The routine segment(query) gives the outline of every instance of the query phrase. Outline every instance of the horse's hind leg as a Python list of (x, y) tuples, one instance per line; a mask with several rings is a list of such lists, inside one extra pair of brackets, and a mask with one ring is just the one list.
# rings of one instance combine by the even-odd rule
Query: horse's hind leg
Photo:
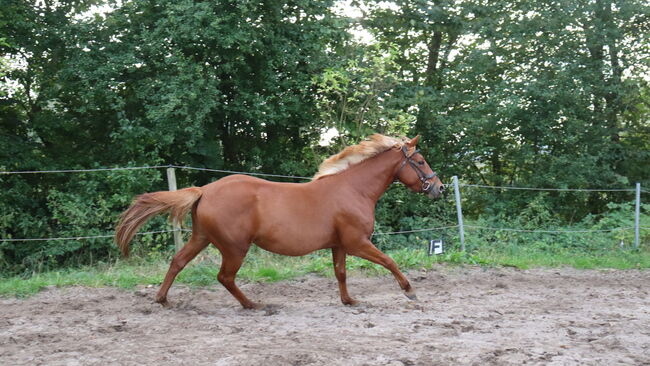
[(368, 239), (364, 239), (361, 243), (346, 248), (349, 254), (363, 258), (377, 264), (381, 265), (390, 271), (394, 276), (407, 297), (412, 300), (416, 300), (417, 298), (414, 290), (405, 276), (402, 274), (394, 260), (374, 246)]
[(219, 282), (236, 298), (245, 309), (254, 309), (262, 307), (257, 305), (248, 299), (242, 292), (235, 283), (235, 277), (243, 262), (244, 258), (250, 245), (244, 249), (235, 249), (227, 250), (220, 248), (222, 255), (222, 262), (220, 270), (217, 277)]
[(165, 305), (167, 304), (167, 293), (177, 275), (186, 265), (190, 261), (209, 244), (208, 239), (194, 231), (190, 239), (185, 245), (172, 259), (169, 269), (161, 286), (156, 296), (155, 302)]
[(339, 287), (340, 295), (342, 303), (346, 305), (354, 305), (358, 303), (356, 300), (352, 299), (348, 293), (346, 282), (346, 253), (342, 248), (338, 248), (334, 247), (336, 248), (332, 248), (334, 269), (335, 275), (337, 279)]

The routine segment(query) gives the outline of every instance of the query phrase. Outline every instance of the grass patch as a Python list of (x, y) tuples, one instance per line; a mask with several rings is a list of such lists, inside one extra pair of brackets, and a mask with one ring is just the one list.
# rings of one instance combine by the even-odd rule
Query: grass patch
[(600, 268), (621, 269), (645, 269), (650, 268), (650, 252), (646, 250), (618, 250), (587, 252), (582, 252), (565, 249), (548, 250), (538, 248), (514, 247), (504, 249), (484, 248), (478, 249), (471, 253), (471, 257), (475, 258), (479, 263), (514, 267), (524, 269), (539, 267), (559, 267), (566, 266), (581, 269), (596, 269)]
[(37, 273), (25, 276), (16, 276), (0, 279), (0, 296), (16, 296), (21, 297), (33, 294), (47, 287), (61, 287), (75, 285), (94, 287), (110, 286), (124, 288), (131, 288), (137, 285), (156, 284), (160, 282), (161, 278), (159, 274), (164, 272), (166, 266), (162, 261), (154, 260), (131, 259), (110, 264), (104, 263), (93, 266)]
[[(469, 253), (453, 251), (437, 256), (428, 256), (425, 250), (401, 249), (387, 252), (403, 269), (422, 268), (427, 270), (440, 263), (459, 265), (504, 266), (524, 269), (538, 267), (555, 267), (568, 266), (581, 269), (610, 268), (617, 269), (650, 269), (650, 254), (649, 250), (614, 250), (591, 253), (560, 249), (551, 251), (534, 247), (511, 246), (495, 247), (484, 246), (476, 249)], [(169, 256), (159, 254), (85, 267), (0, 278), (0, 296), (11, 296), (24, 297), (38, 292), (47, 287), (61, 287), (75, 285), (94, 287), (109, 286), (123, 288), (132, 288), (138, 285), (157, 285), (162, 281), (169, 265)], [(309, 273), (333, 277), (331, 252), (322, 251), (302, 257), (289, 257), (272, 254), (255, 248), (248, 256), (238, 275), (239, 281), (274, 282), (299, 277)], [(209, 286), (217, 284), (217, 276), (220, 264), (220, 256), (216, 250), (210, 249), (203, 253), (180, 273), (176, 282), (192, 286)], [(382, 267), (359, 258), (347, 256), (347, 267), (351, 275), (360, 274), (372, 276), (389, 274), (387, 270)]]

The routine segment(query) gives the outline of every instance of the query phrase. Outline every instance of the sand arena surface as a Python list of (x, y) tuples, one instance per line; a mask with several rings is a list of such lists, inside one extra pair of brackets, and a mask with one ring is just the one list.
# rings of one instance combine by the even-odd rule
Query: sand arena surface
[(251, 283), (240, 286), (250, 298), (270, 305), (264, 310), (245, 310), (219, 285), (197, 289), (174, 285), (170, 293), (171, 308), (163, 308), (152, 301), (157, 288), (120, 289), (77, 287), (47, 290), (27, 299), (0, 299), (0, 364), (58, 365), (141, 364), (178, 365), (482, 365), (650, 365), (650, 271), (607, 271), (563, 269), (518, 270), (501, 268), (453, 267), (440, 266), (430, 271), (413, 271), (407, 274), (418, 293), (419, 302), (411, 302), (401, 292), (391, 276), (368, 278), (358, 274), (348, 274), (350, 294), (363, 303), (353, 308), (340, 304), (336, 279), (313, 276), (277, 283)]

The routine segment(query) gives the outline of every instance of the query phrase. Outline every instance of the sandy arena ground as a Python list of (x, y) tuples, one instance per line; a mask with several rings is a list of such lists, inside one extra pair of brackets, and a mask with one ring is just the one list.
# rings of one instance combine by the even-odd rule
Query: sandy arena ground
[(419, 302), (410, 302), (401, 292), (392, 277), (366, 278), (358, 274), (349, 274), (348, 282), (351, 294), (363, 303), (349, 308), (340, 304), (336, 279), (313, 276), (279, 283), (251, 283), (240, 286), (251, 299), (270, 304), (265, 310), (244, 310), (220, 285), (199, 289), (173, 286), (169, 298), (172, 307), (165, 308), (153, 303), (154, 287), (131, 290), (83, 288), (50, 289), (27, 299), (0, 299), (0, 365), (61, 365), (117, 364), (128, 365), (420, 365), (650, 365), (650, 271), (585, 271), (570, 269), (545, 269), (525, 270), (441, 266), (428, 272), (414, 271), (407, 274), (418, 292)]

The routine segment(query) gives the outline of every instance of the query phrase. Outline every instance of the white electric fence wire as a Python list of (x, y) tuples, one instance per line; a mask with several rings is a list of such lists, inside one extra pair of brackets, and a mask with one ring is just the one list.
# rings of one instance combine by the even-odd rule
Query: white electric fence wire
[(27, 174), (50, 173), (67, 173), (90, 172), (110, 171), (131, 170), (156, 169), (167, 168), (175, 168), (189, 170), (193, 170), (214, 172), (230, 174), (241, 174), (255, 176), (263, 176), (283, 178), (300, 179), (311, 180), (311, 177), (273, 174), (249, 172), (245, 172), (228, 170), (203, 168), (186, 166), (168, 165), (160, 165), (156, 166), (127, 167), (121, 168), (106, 168), (84, 169), (72, 169), (29, 171), (0, 171), (0, 175)]
[(451, 225), (447, 226), (429, 228), (419, 229), (401, 231), (383, 232), (373, 232), (372, 236), (379, 235), (386, 235), (403, 234), (407, 233), (424, 232), (445, 229), (458, 227), (458, 225)]
[(255, 176), (263, 176), (285, 178), (296, 179), (300, 179), (311, 180), (311, 177), (307, 177), (287, 175), (272, 174), (264, 173), (245, 172), (226, 170), (217, 169), (201, 168), (186, 166), (178, 166), (172, 165), (167, 167), (171, 168), (175, 168), (189, 170), (194, 170), (214, 172), (232, 174), (239, 174)]
[[(601, 232), (610, 232), (620, 230), (630, 230), (634, 229), (634, 226), (628, 227), (623, 227), (608, 229), (595, 229), (573, 230), (540, 230), (518, 229), (496, 227), (492, 227), (472, 225), (464, 225), (465, 228), (481, 229), (499, 231), (525, 232), (530, 233), (578, 233)], [(646, 227), (642, 229), (647, 229)]]
[[(482, 229), (498, 231), (529, 232), (527, 233), (576, 233), (599, 232), (610, 232), (620, 230), (630, 230), (635, 228), (633, 227), (622, 227), (610, 229), (594, 230), (531, 230), (491, 227), (471, 225), (463, 225), (467, 228)], [(49, 238), (6, 238), (8, 239), (1, 238), (0, 241), (11, 242), (15, 242), (68, 240), (77, 240), (103, 238), (112, 238), (114, 234), (109, 235), (87, 236), (61, 237)], [(450, 225), (446, 226), (420, 229), (400, 231), (384, 232), (376, 232), (372, 234), (373, 236), (380, 235), (394, 235), (421, 232), (433, 231), (458, 227), (458, 225)], [(153, 231), (138, 233), (135, 235), (140, 235), (166, 233), (171, 233), (177, 230), (163, 230), (159, 231)], [(650, 230), (650, 227), (639, 227), (643, 230)], [(182, 232), (191, 232), (191, 230), (185, 229), (181, 229)]]
[[(0, 241), (13, 242), (33, 241), (64, 240), (78, 240), (87, 239), (106, 238), (110, 238), (114, 236), (114, 234), (107, 235), (87, 236), (62, 237), (48, 238), (23, 238), (25, 239), (16, 238), (0, 239)], [(412, 230), (400, 231), (373, 233), (373, 235), (389, 235), (409, 233), (431, 231), (449, 228), (457, 227), (457, 225), (452, 225), (448, 226)], [(167, 233), (175, 232), (177, 230), (162, 230), (160, 231), (153, 231), (138, 233), (136, 235)], [(191, 230), (186, 229), (182, 229), (178, 231), (187, 232), (191, 232)]]
[[(0, 171), (0, 175), (19, 174), (57, 173), (95, 172), (104, 171), (134, 170), (172, 168), (213, 172), (229, 174), (241, 174), (255, 176), (263, 176), (283, 178), (312, 180), (312, 177), (250, 172), (235, 171), (231, 170), (215, 169), (174, 165), (158, 165), (156, 166), (150, 166), (111, 168), (77, 169), (48, 170), (32, 171)], [(630, 188), (596, 188), (592, 189), (572, 188), (549, 188), (527, 187), (503, 186), (497, 186), (473, 184), (458, 184), (462, 187), (497, 189), (527, 190), (548, 191), (573, 191), (596, 192), (614, 192), (618, 191), (625, 192), (632, 192), (636, 189)], [(642, 189), (641, 192), (646, 193), (650, 193), (650, 191)]]
[[(241, 174), (255, 176), (263, 176), (280, 178), (299, 179), (311, 180), (311, 177), (235, 171), (229, 170), (203, 168), (186, 166), (168, 165), (159, 165), (155, 166), (126, 167), (110, 168), (78, 169), (72, 169), (29, 171), (0, 171), (0, 175), (23, 174), (58, 173), (69, 173), (113, 171), (135, 170), (169, 168), (215, 172), (229, 174)], [(635, 189), (585, 189), (563, 188), (546, 188), (480, 185), (476, 184), (458, 184), (462, 187), (497, 189), (528, 190), (543, 191), (574, 191), (597, 192), (607, 192), (622, 191), (626, 192), (635, 191)], [(482, 229), (500, 231), (504, 231), (538, 233), (576, 233), (599, 232), (609, 232), (619, 230), (627, 230), (634, 229), (634, 227), (623, 227), (610, 229), (596, 230), (533, 230), (491, 227), (471, 225), (463, 225), (467, 228)], [(108, 238), (113, 237), (113, 235), (100, 235), (96, 236), (83, 236), (67, 237), (45, 238), (0, 238), (0, 241), (9, 242), (40, 241), (59, 240), (80, 240), (85, 239)], [(391, 235), (432, 231), (457, 227), (459, 225), (451, 225), (439, 227), (399, 231), (373, 233), (372, 235)], [(141, 235), (173, 232), (177, 230), (162, 230), (139, 233), (136, 235)], [(641, 189), (641, 192), (650, 193), (650, 191)], [(640, 227), (640, 229), (648, 230), (648, 227)], [(181, 229), (180, 231), (191, 231), (186, 229)]]
[(25, 174), (55, 173), (72, 173), (89, 172), (110, 171), (133, 170), (156, 169), (171, 167), (166, 165), (164, 166), (151, 166), (129, 167), (107, 168), (81, 169), (68, 169), (56, 170), (24, 171), (0, 171), (0, 175)]
[(596, 192), (604, 192), (627, 191), (634, 192), (635, 189), (616, 188), (612, 189), (590, 189), (568, 188), (546, 188), (526, 187), (504, 186), (492, 186), (488, 185), (468, 184), (458, 184), (462, 187), (478, 188), (501, 189), (523, 190), (546, 191), (573, 191)]
[[(69, 240), (80, 240), (87, 239), (106, 238), (110, 238), (114, 237), (114, 233), (109, 235), (85, 236), (62, 237), (46, 238), (4, 238), (0, 239), (0, 241), (11, 242), (37, 241), (46, 241)], [(176, 230), (162, 230), (158, 231), (153, 231), (137, 233), (136, 235), (156, 234), (163, 233), (173, 232)], [(180, 231), (186, 231), (185, 229)]]

